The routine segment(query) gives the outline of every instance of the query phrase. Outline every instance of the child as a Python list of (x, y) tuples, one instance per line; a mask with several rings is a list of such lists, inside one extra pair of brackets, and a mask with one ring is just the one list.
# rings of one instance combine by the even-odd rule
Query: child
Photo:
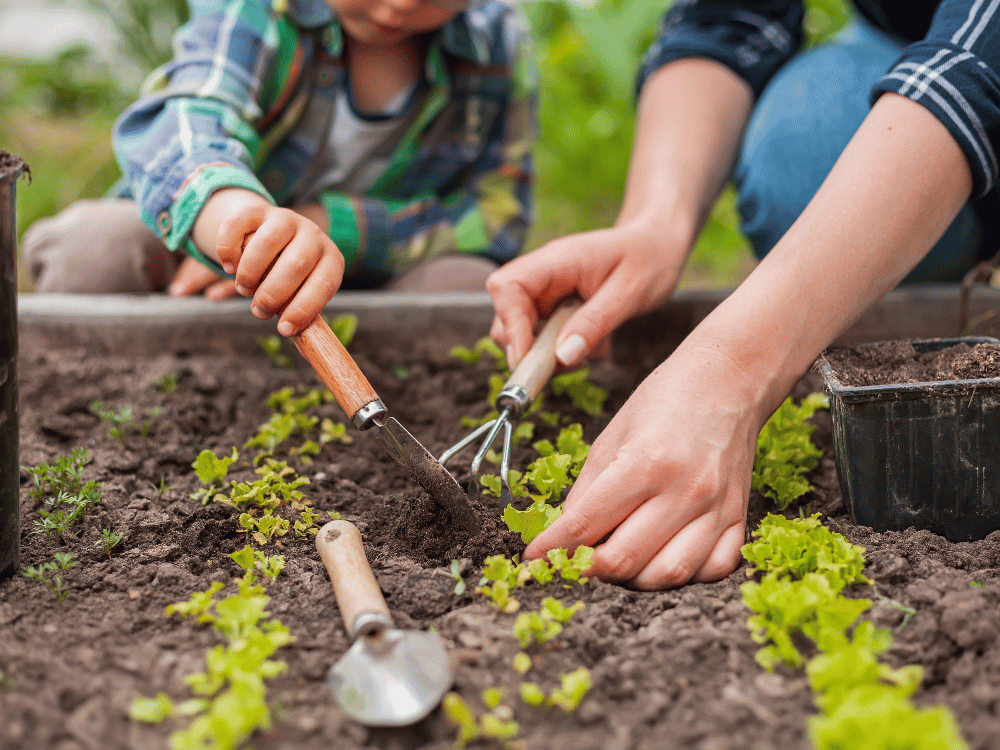
[[(287, 305), (277, 329), (288, 336), (316, 316), (340, 285), (405, 289), (481, 289), (488, 273), (520, 252), (530, 219), (531, 143), (534, 126), (533, 77), (526, 28), (513, 6), (501, 0), (191, 0), (191, 20), (175, 35), (175, 58), (150, 76), (145, 96), (125, 111), (114, 128), (114, 147), (124, 173), (124, 199), (82, 202), (29, 230), (21, 244), (40, 291), (93, 292), (157, 291), (169, 286), (171, 294), (253, 295), (253, 314), (266, 320)], [(212, 272), (181, 258), (182, 249)]]

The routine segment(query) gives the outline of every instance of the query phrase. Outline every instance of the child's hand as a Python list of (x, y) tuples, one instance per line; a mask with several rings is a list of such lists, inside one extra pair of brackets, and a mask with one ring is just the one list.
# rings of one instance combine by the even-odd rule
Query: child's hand
[[(206, 255), (211, 251), (226, 272), (236, 274), (236, 292), (253, 298), (252, 313), (265, 320), (280, 312), (279, 333), (288, 337), (298, 333), (319, 314), (340, 286), (344, 269), (343, 257), (333, 242), (314, 221), (290, 209), (274, 207), (254, 192), (238, 189), (216, 191), (205, 205), (195, 225), (195, 241)], [(207, 239), (210, 234), (213, 242), (201, 242)]]
[(213, 300), (219, 300), (231, 297), (236, 295), (235, 284), (231, 279), (221, 278), (210, 269), (190, 256), (186, 256), (174, 274), (167, 289), (168, 294), (177, 297), (190, 296), (203, 293), (206, 298)]

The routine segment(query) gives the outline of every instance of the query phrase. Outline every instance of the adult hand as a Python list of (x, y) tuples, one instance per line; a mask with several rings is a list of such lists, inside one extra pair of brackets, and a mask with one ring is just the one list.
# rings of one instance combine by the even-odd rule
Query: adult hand
[(549, 549), (594, 545), (612, 531), (610, 538), (597, 547), (589, 573), (603, 580), (626, 583), (638, 589), (657, 590), (687, 583), (718, 580), (732, 572), (739, 563), (756, 441), (760, 427), (753, 386), (729, 360), (712, 347), (688, 348), (677, 352), (647, 377), (594, 443), (580, 475), (569, 494), (562, 515), (527, 547), (525, 558), (541, 557)]
[(490, 334), (506, 351), (512, 367), (524, 356), (531, 345), (538, 320), (548, 316), (560, 301), (575, 293), (585, 302), (563, 326), (557, 340), (557, 357), (562, 365), (569, 367), (582, 362), (588, 354), (598, 354), (606, 347), (608, 335), (626, 319), (655, 308), (673, 291), (680, 273), (687, 248), (683, 243), (673, 241), (655, 228), (637, 222), (563, 237), (512, 261), (491, 274), (486, 284), (496, 311)]
[(201, 293), (207, 298), (214, 300), (219, 300), (231, 297), (236, 295), (235, 282), (230, 279), (220, 277), (210, 269), (190, 256), (185, 256), (172, 278), (167, 290), (168, 294), (177, 297), (189, 296)]

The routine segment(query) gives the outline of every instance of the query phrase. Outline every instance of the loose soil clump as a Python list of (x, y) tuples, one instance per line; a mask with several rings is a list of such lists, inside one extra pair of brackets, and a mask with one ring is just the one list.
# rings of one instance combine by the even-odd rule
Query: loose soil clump
[[(320, 387), (311, 369), (278, 369), (260, 352), (241, 357), (169, 354), (149, 358), (101, 355), (79, 349), (43, 350), (24, 336), (21, 361), (21, 465), (36, 466), (85, 447), (93, 457), (85, 476), (103, 484), (103, 497), (95, 512), (54, 548), (32, 530), (39, 517), (27, 471), (21, 474), (22, 569), (52, 560), (53, 551), (72, 552), (79, 564), (64, 573), (69, 596), (60, 605), (40, 582), (18, 576), (0, 583), (0, 744), (4, 750), (161, 750), (178, 724), (145, 725), (127, 718), (132, 699), (164, 692), (179, 701), (191, 695), (183, 678), (204, 668), (205, 653), (220, 641), (210, 627), (164, 613), (164, 607), (243, 573), (227, 555), (247, 544), (232, 507), (190, 499), (201, 486), (190, 465), (201, 450), (242, 453), (229, 475), (240, 481), (256, 478), (245, 443), (271, 415), (267, 396), (284, 387)], [(744, 565), (723, 581), (650, 594), (595, 581), (569, 589), (531, 584), (517, 591), (523, 610), (537, 609), (543, 596), (586, 603), (557, 639), (532, 650), (533, 668), (524, 679), (510, 667), (519, 646), (512, 633), (513, 615), (498, 614), (474, 591), (485, 556), (521, 552), (524, 544), (500, 522), (499, 500), (487, 498), (483, 532), (471, 540), (368, 436), (348, 427), (352, 445), (328, 444), (311, 464), (288, 460), (310, 483), (300, 488), (319, 511), (337, 511), (360, 528), (372, 566), (398, 627), (440, 630), (456, 663), (455, 689), (479, 712), (482, 689), (502, 686), (526, 747), (553, 750), (621, 749), (766, 750), (807, 748), (806, 721), (816, 711), (802, 670), (763, 671), (757, 664), (739, 587), (747, 578)], [(916, 703), (948, 705), (974, 749), (1000, 748), (1000, 531), (980, 542), (954, 544), (922, 530), (880, 533), (850, 524), (841, 502), (830, 447), (829, 418), (821, 411), (814, 437), (826, 454), (809, 478), (815, 487), (790, 513), (821, 511), (830, 526), (865, 548), (878, 595), (868, 617), (895, 633), (890, 665), (921, 664), (926, 670)], [(276, 654), (289, 668), (268, 684), (275, 725), (252, 740), (255, 750), (451, 749), (457, 732), (439, 710), (412, 728), (371, 730), (352, 722), (338, 709), (323, 677), (349, 645), (325, 570), (312, 541), (289, 534), (264, 551), (285, 556), (285, 570), (267, 589), (270, 610), (297, 639)], [(466, 433), (460, 418), (485, 414), (490, 365), (467, 366), (448, 355), (448, 347), (472, 342), (432, 340), (401, 350), (356, 340), (351, 351), (393, 415), (436, 456)], [(590, 670), (594, 686), (575, 713), (526, 706), (518, 698), (518, 683), (528, 678), (550, 692), (562, 674), (582, 666)], [(583, 423), (585, 440), (593, 441), (644, 375), (605, 363), (594, 368), (594, 381), (611, 391), (605, 416), (593, 420), (550, 395), (545, 405)], [(160, 407), (146, 437), (131, 431), (123, 446), (89, 410), (94, 399), (144, 415)], [(124, 541), (108, 555), (97, 546), (102, 528), (120, 532)], [(756, 494), (750, 502), (750, 529), (771, 509)], [(537, 454), (524, 444), (514, 450), (512, 466), (522, 470)], [(460, 595), (446, 570), (454, 558), (468, 587)], [(152, 386), (168, 375), (176, 376), (177, 389), (169, 394)], [(798, 397), (820, 388), (814, 374), (798, 385)], [(336, 404), (324, 404), (319, 415), (345, 421)], [(536, 438), (553, 438), (557, 430), (539, 421)]]
[(828, 350), (824, 355), (838, 376), (842, 385), (849, 387), (915, 383), (1000, 377), (1000, 345), (986, 342), (973, 344), (960, 343), (935, 351), (918, 352), (910, 341), (886, 341), (877, 344)]

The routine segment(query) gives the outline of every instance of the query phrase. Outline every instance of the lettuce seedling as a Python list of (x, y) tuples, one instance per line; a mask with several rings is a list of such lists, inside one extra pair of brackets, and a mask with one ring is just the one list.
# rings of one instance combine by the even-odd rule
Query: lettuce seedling
[(816, 426), (805, 423), (819, 409), (828, 407), (827, 398), (821, 393), (814, 393), (803, 400), (800, 407), (796, 407), (790, 396), (786, 399), (763, 427), (758, 438), (751, 487), (762, 494), (775, 500), (779, 510), (785, 509), (795, 500), (810, 491), (811, 487), (804, 475), (817, 466), (823, 452), (810, 440)]
[(495, 342), (488, 336), (478, 340), (472, 349), (462, 346), (456, 346), (449, 350), (450, 355), (461, 360), (468, 365), (474, 365), (480, 362), (484, 354), (488, 355), (493, 358), (495, 369), (503, 372), (505, 377), (509, 376), (510, 372), (506, 356)]
[(589, 452), (590, 445), (583, 440), (583, 426), (578, 423), (573, 423), (561, 429), (557, 437), (555, 446), (548, 440), (538, 441), (532, 445), (543, 457), (555, 454), (565, 454), (570, 456), (570, 472), (574, 478), (578, 476)]
[(328, 418), (324, 418), (320, 424), (320, 432), (319, 441), (320, 445), (324, 445), (335, 442), (344, 445), (348, 445), (353, 444), (353, 437), (348, 434), (346, 424), (342, 422), (335, 422)]
[(527, 653), (522, 651), (516, 654), (511, 665), (518, 674), (523, 675), (527, 673), (532, 668), (532, 661), (531, 656)]
[(515, 621), (513, 628), (513, 633), (517, 638), (522, 648), (526, 648), (534, 642), (540, 644), (550, 641), (561, 633), (562, 625), (538, 612), (521, 612)]
[(297, 538), (304, 538), (310, 535), (314, 536), (318, 533), (319, 527), (318, 522), (321, 517), (321, 513), (314, 513), (307, 507), (301, 508), (301, 520), (297, 520), (294, 524), (294, 531)]
[(529, 705), (536, 706), (541, 706), (546, 700), (546, 696), (543, 690), (537, 684), (529, 682), (520, 683), (519, 689), (520, 695), (523, 702)]
[(239, 523), (242, 531), (251, 535), (258, 544), (265, 545), (272, 542), (274, 538), (286, 535), (290, 527), (289, 521), (273, 515), (270, 511), (266, 511), (260, 518), (255, 518), (249, 513), (242, 513), (239, 517)]
[(565, 394), (569, 396), (574, 406), (592, 417), (596, 417), (600, 415), (608, 395), (608, 391), (590, 382), (590, 370), (587, 366), (574, 371), (553, 377), (550, 383), (553, 393), (558, 396)]
[(263, 574), (270, 583), (274, 582), (284, 567), (285, 561), (282, 555), (268, 556), (261, 551), (255, 549), (247, 544), (243, 549), (230, 553), (229, 557), (235, 561), (246, 572), (244, 576), (249, 577), (249, 582), (253, 583), (256, 572)]
[(549, 701), (560, 708), (565, 712), (569, 713), (575, 710), (592, 685), (591, 675), (586, 668), (580, 667), (578, 669), (560, 676), (561, 686), (549, 695)]
[(460, 565), (459, 560), (455, 559), (451, 561), (450, 570), (446, 574), (456, 582), (454, 592), (455, 596), (460, 596), (466, 592), (466, 584), (461, 574)]
[(167, 372), (160, 378), (152, 383), (152, 386), (164, 394), (170, 395), (178, 390), (180, 378), (177, 372)]
[(256, 341), (274, 366), (285, 369), (289, 369), (293, 367), (293, 363), (289, 356), (282, 351), (283, 345), (283, 338), (277, 335), (271, 335), (257, 337)]
[[(516, 470), (510, 470), (508, 476), (508, 483), (513, 497), (528, 497), (530, 493), (526, 487), (524, 474)], [(501, 496), (502, 481), (500, 475), (487, 474), (481, 476), (480, 480), (484, 488), (484, 494), (490, 496), (497, 497)]]
[(458, 727), (458, 735), (454, 747), (459, 750), (479, 737), (480, 732), (478, 723), (467, 703), (456, 692), (450, 692), (442, 699), (442, 707), (447, 718)]
[(863, 685), (851, 691), (832, 714), (811, 717), (808, 721), (808, 734), (815, 750), (844, 750), (848, 748), (904, 748), (908, 750), (967, 750), (967, 746), (952, 713), (944, 706), (918, 709), (897, 691), (874, 685)]
[(513, 505), (508, 504), (505, 509), (502, 518), (510, 531), (520, 534), (522, 541), (527, 545), (558, 518), (561, 513), (561, 508), (557, 508), (542, 502), (535, 502), (523, 511), (516, 510)]
[(235, 447), (234, 447), (230, 456), (216, 457), (213, 451), (206, 449), (201, 451), (192, 466), (200, 481), (208, 486), (191, 494), (191, 499), (201, 499), (204, 505), (210, 501), (214, 488), (222, 486), (227, 476), (230, 465), (240, 457)]
[(592, 547), (582, 545), (576, 548), (572, 557), (568, 556), (566, 550), (561, 548), (548, 551), (547, 556), (553, 568), (559, 572), (562, 578), (570, 584), (579, 583), (586, 583), (589, 579), (581, 576), (591, 565), (590, 561), (595, 551)]
[(543, 586), (549, 583), (553, 578), (555, 574), (555, 570), (553, 569), (545, 558), (537, 558), (527, 563), (528, 570), (532, 578), (538, 583)]
[(741, 551), (746, 560), (757, 569), (766, 571), (770, 577), (799, 579), (809, 572), (819, 573), (827, 577), (834, 591), (838, 593), (847, 585), (872, 582), (862, 574), (865, 565), (864, 548), (850, 543), (843, 535), (829, 530), (820, 521), (820, 513), (804, 518), (787, 519), (779, 515), (769, 513), (751, 535), (758, 540), (742, 546)]
[(345, 348), (349, 346), (353, 339), (357, 331), (359, 322), (358, 316), (350, 313), (346, 313), (333, 318), (324, 318), (333, 332), (337, 337)]

